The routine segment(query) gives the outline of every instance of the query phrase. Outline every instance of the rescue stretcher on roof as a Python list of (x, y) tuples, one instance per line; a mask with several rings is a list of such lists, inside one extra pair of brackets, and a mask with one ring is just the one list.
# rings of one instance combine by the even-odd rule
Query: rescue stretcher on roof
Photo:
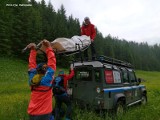
[[(71, 38), (58, 38), (51, 42), (51, 45), (56, 54), (69, 56), (70, 55), (78, 53), (81, 51), (84, 51), (85, 50), (90, 46), (91, 42), (90, 37), (86, 36), (87, 35), (84, 35), (80, 36), (74, 36)], [(37, 50), (39, 54), (40, 54), (45, 51), (45, 47), (40, 43), (36, 46), (38, 46), (38, 50)]]
[[(51, 42), (52, 49), (55, 51), (55, 54), (68, 56), (71, 55), (78, 53), (81, 51), (85, 51), (90, 45), (91, 44), (91, 40), (89, 36), (84, 35), (80, 36), (74, 35), (76, 36), (74, 36), (71, 38), (67, 38), (61, 37), (63, 38), (58, 38)], [(41, 42), (37, 44), (37, 51), (40, 55), (41, 54), (45, 53), (45, 46), (42, 45)], [(25, 52), (27, 49), (27, 47), (23, 49), (22, 52)]]

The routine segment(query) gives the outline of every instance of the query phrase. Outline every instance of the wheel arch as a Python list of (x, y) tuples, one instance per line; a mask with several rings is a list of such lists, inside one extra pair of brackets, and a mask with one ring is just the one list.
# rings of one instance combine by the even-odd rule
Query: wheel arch
[(114, 98), (114, 105), (115, 107), (118, 101), (123, 101), (124, 104), (126, 104), (126, 98), (124, 94), (122, 93), (118, 93), (120, 94), (116, 94)]
[(142, 88), (141, 92), (142, 90), (142, 96), (147, 96), (147, 90), (144, 88)]

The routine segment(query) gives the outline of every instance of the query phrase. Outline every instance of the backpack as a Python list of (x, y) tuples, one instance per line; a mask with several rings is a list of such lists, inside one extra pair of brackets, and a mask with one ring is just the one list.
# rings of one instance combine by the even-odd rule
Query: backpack
[(54, 81), (53, 86), (53, 93), (56, 95), (63, 95), (61, 94), (65, 93), (64, 84), (64, 80), (63, 76), (57, 76)]

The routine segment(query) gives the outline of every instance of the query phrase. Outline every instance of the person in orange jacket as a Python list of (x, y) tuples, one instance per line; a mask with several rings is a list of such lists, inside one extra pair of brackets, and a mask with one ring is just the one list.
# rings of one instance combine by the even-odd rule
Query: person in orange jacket
[[(91, 45), (92, 59), (94, 60), (96, 56), (96, 53), (94, 45), (94, 40), (96, 36), (96, 31), (95, 27), (90, 21), (89, 17), (85, 17), (84, 20), (84, 22), (81, 28), (81, 35), (85, 35), (90, 37), (91, 41)], [(84, 55), (87, 61), (88, 59), (88, 48), (84, 53)]]
[(60, 70), (58, 76), (54, 78), (56, 79), (54, 79), (53, 92), (55, 97), (56, 103), (55, 112), (54, 110), (55, 114), (55, 118), (56, 120), (60, 120), (62, 116), (61, 115), (61, 111), (64, 111), (60, 109), (62, 108), (61, 107), (62, 103), (65, 103), (67, 107), (66, 116), (65, 120), (71, 120), (71, 115), (72, 111), (71, 100), (68, 94), (67, 93), (67, 88), (68, 80), (70, 80), (74, 75), (74, 71), (72, 67), (70, 73), (71, 74), (65, 74), (63, 70)]
[(36, 57), (37, 53), (36, 48), (36, 44), (34, 43), (30, 43), (27, 47), (29, 50), (30, 48), (29, 63), (29, 68), (28, 72), (29, 78), (29, 85), (31, 88), (31, 94), (30, 101), (28, 107), (29, 120), (50, 120), (52, 116), (52, 95), (53, 95), (52, 91), (52, 87), (53, 77), (56, 70), (56, 60), (55, 55), (52, 49), (49, 41), (45, 40), (43, 40), (42, 43), (46, 48), (46, 55), (48, 59), (48, 62), (46, 63), (39, 63), (37, 66), (36, 61)]

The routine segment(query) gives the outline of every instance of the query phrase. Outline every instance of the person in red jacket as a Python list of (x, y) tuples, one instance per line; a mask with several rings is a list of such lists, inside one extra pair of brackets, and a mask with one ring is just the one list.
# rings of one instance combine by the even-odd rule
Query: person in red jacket
[(52, 116), (52, 95), (52, 86), (53, 78), (56, 68), (56, 60), (55, 55), (52, 49), (49, 41), (45, 40), (43, 40), (42, 43), (46, 48), (46, 55), (48, 59), (48, 62), (46, 63), (39, 63), (37, 66), (36, 61), (36, 57), (37, 53), (36, 48), (36, 44), (34, 43), (30, 43), (27, 47), (29, 50), (30, 48), (29, 63), (29, 68), (28, 72), (29, 78), (29, 85), (31, 88), (31, 96), (28, 108), (29, 119), (32, 120), (50, 120)]
[[(93, 24), (91, 24), (89, 17), (85, 17), (84, 20), (84, 22), (81, 28), (81, 35), (85, 35), (90, 37), (91, 41), (91, 45), (92, 59), (94, 60), (96, 56), (96, 52), (94, 46), (94, 40), (96, 36), (96, 32), (95, 27)], [(88, 51), (87, 49), (84, 53), (86, 60), (88, 60)]]
[(61, 111), (64, 111), (60, 109), (62, 108), (61, 107), (62, 103), (65, 103), (67, 107), (66, 115), (66, 119), (64, 120), (71, 120), (72, 107), (71, 106), (71, 100), (68, 94), (67, 93), (67, 88), (68, 80), (69, 80), (74, 76), (74, 72), (73, 67), (70, 72), (70, 74), (65, 74), (64, 71), (60, 70), (58, 75), (59, 76), (55, 77), (54, 82), (53, 91), (56, 101), (55, 114), (55, 118), (56, 120), (60, 120), (62, 116), (61, 115)]

